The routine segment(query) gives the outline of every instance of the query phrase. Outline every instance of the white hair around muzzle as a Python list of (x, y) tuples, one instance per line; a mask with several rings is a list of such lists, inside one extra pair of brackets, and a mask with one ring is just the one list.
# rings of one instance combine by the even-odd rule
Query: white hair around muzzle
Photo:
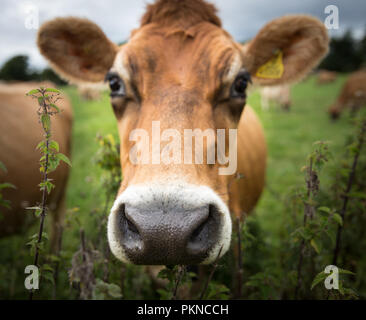
[(229, 210), (227, 206), (223, 201), (210, 187), (190, 184), (183, 182), (174, 182), (176, 183), (162, 184), (155, 183), (147, 185), (143, 184), (129, 186), (124, 192), (117, 197), (111, 210), (108, 220), (108, 239), (111, 251), (120, 260), (127, 263), (131, 263), (125, 251), (121, 242), (121, 231), (119, 225), (119, 219), (120, 209), (123, 204), (128, 204), (132, 206), (151, 208), (164, 205), (164, 209), (168, 210), (174, 210), (174, 208), (181, 208), (185, 210), (192, 210), (204, 205), (211, 204), (215, 206), (219, 214), (220, 222), (216, 243), (211, 248), (207, 256), (202, 262), (202, 264), (209, 264), (225, 254), (230, 246), (232, 228), (232, 224)]

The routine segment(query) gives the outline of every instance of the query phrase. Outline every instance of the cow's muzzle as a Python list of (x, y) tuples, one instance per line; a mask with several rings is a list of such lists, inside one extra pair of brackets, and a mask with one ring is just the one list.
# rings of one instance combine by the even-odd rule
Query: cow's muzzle
[(136, 264), (155, 265), (198, 264), (211, 262), (226, 252), (230, 244), (231, 230), (231, 221), (226, 207), (210, 188), (204, 187), (178, 188), (162, 188), (130, 187), (117, 199), (110, 215), (108, 226), (108, 235), (111, 249), (117, 258)]

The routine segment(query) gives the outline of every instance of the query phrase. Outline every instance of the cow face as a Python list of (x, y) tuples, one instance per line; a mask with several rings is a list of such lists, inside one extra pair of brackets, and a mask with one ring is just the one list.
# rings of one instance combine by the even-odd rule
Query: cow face
[[(105, 80), (109, 83), (111, 91), (111, 103), (117, 119), (121, 146), (121, 164), (123, 172), (123, 181), (109, 217), (108, 228), (108, 237), (111, 249), (115, 256), (123, 261), (138, 264), (189, 264), (210, 263), (224, 254), (229, 249), (231, 234), (231, 224), (228, 187), (236, 172), (236, 161), (246, 161), (236, 158), (236, 130), (245, 103), (247, 86), (252, 81), (267, 85), (284, 83), (298, 80), (308, 72), (326, 52), (328, 38), (322, 24), (314, 18), (303, 16), (289, 16), (275, 20), (265, 26), (253, 40), (243, 46), (235, 42), (221, 27), (218, 18), (207, 18), (207, 13), (198, 18), (192, 15), (196, 21), (188, 21), (169, 16), (167, 9), (165, 18), (158, 14), (154, 19), (153, 12), (160, 12), (158, 7), (151, 7), (140, 28), (133, 32), (128, 43), (118, 47), (109, 41), (98, 27), (88, 20), (75, 18), (58, 18), (43, 25), (39, 32), (38, 44), (42, 53), (48, 58), (55, 70), (72, 82), (93, 82)], [(282, 73), (276, 76), (261, 76), (258, 70), (280, 52)], [(203, 13), (213, 8), (202, 1), (196, 1), (207, 7), (201, 7)], [(224, 149), (219, 148), (220, 143), (225, 145)]]
[(328, 113), (329, 115), (332, 120), (337, 120), (340, 116), (341, 111), (339, 107), (336, 104), (331, 106), (328, 109)]

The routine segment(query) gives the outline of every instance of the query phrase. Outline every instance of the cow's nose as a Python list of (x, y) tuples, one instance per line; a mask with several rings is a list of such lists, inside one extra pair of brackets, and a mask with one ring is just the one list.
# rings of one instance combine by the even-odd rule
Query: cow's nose
[(219, 213), (215, 205), (209, 204), (193, 208), (185, 209), (184, 207), (165, 210), (162, 206), (146, 208), (139, 205), (130, 205), (127, 203), (122, 203), (119, 208), (118, 212), (119, 222), (120, 240), (125, 253), (130, 261), (136, 264), (158, 265), (195, 264), (201, 263), (208, 255), (209, 252), (217, 241), (217, 238), (220, 220)]

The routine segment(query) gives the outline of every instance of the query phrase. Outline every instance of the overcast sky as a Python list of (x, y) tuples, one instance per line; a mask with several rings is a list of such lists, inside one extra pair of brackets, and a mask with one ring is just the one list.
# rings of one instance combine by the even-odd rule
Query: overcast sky
[[(37, 30), (26, 28), (26, 19), (30, 7), (38, 8), (40, 25), (44, 22), (54, 17), (71, 15), (89, 18), (100, 26), (111, 40), (118, 42), (127, 40), (131, 29), (137, 27), (141, 16), (144, 12), (146, 4), (154, 1), (150, 0), (100, 0), (96, 1), (86, 0), (39, 0), (27, 1), (1, 0), (2, 16), (0, 20), (0, 37), (1, 41), (0, 60), (0, 66), (10, 57), (17, 54), (26, 54), (30, 56), (31, 65), (38, 68), (46, 66), (46, 62), (38, 52), (35, 42)], [(241, 41), (252, 38), (262, 25), (274, 18), (288, 13), (304, 13), (314, 15), (324, 21), (327, 15), (323, 12), (327, 5), (336, 5), (339, 9), (339, 29), (330, 31), (331, 36), (343, 34), (346, 29), (351, 29), (356, 37), (361, 37), (366, 29), (366, 0), (211, 0), (217, 7), (225, 29), (232, 34), (236, 40)]]

